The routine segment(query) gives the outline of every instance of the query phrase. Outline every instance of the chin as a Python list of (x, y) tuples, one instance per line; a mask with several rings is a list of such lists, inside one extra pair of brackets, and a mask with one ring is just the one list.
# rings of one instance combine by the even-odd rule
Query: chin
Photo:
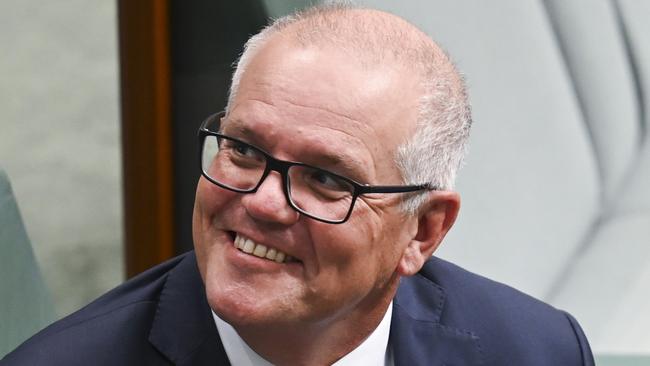
[(226, 285), (223, 280), (216, 283), (212, 283), (208, 280), (206, 284), (206, 293), (208, 302), (213, 311), (222, 319), (234, 326), (259, 325), (274, 323), (282, 318), (279, 306), (268, 299), (264, 300), (265, 296), (259, 291), (247, 284), (233, 283)]
[(259, 327), (264, 327), (280, 323), (286, 321), (285, 317), (273, 308), (270, 309), (259, 302), (251, 301), (247, 301), (230, 297), (216, 295), (211, 297), (209, 295), (208, 301), (213, 311), (221, 318), (236, 328), (252, 326)]

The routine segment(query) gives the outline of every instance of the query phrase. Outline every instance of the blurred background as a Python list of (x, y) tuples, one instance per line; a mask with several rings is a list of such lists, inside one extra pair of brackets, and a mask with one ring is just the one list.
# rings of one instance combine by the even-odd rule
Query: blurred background
[(57, 314), (64, 316), (124, 280), (122, 218), (122, 185), (119, 101), (119, 76), (116, 11), (116, 3), (112, 1), (68, 1), (64, 3), (27, 0), (8, 0), (0, 2), (0, 42), (2, 49), (0, 66), (0, 165), (8, 174), (39, 264), (55, 301)]
[[(399, 1), (358, 1), (402, 16), (419, 26), (447, 50), (467, 79), (475, 120), (469, 156), (457, 183), (464, 202), (458, 222), (437, 254), (475, 272), (510, 285), (572, 313), (582, 324), (595, 352), (604, 355), (642, 355), (650, 353), (650, 257), (650, 151), (648, 144), (650, 69), (650, 2), (639, 0), (601, 0)], [(267, 21), (307, 5), (311, 1), (111, 1), (47, 3), (28, 0), (0, 2), (0, 154), (0, 166), (9, 178), (15, 199), (53, 310), (29, 332), (82, 306), (130, 276), (192, 247), (190, 221), (198, 169), (196, 161), (195, 130), (206, 116), (224, 108), (232, 67), (247, 38), (258, 31)], [(27, 335), (18, 332), (4, 343), (17, 343)]]

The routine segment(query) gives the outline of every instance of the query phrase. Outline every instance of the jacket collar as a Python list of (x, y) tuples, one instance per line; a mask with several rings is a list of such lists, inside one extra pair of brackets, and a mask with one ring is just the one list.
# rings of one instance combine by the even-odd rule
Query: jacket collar
[(203, 282), (199, 273), (194, 252), (192, 251), (183, 258), (177, 266), (168, 273), (166, 281), (159, 298), (158, 305), (149, 336), (149, 341), (166, 357), (176, 365), (230, 365), (218, 334), (206, 297)]
[(458, 329), (448, 325), (442, 324), (441, 320), (446, 300), (444, 289), (431, 279), (423, 271), (417, 275), (402, 279), (394, 301), (393, 316), (389, 343), (392, 349), (395, 366), (406, 365), (482, 365), (482, 356), (478, 337), (469, 331)]

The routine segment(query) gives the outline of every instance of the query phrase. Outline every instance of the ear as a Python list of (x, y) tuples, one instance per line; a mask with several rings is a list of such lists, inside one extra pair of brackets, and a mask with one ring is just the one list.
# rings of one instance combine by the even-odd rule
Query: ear
[(429, 198), (418, 213), (417, 218), (417, 231), (405, 249), (398, 264), (397, 273), (403, 276), (410, 276), (416, 274), (421, 268), (426, 260), (431, 256), (454, 223), (460, 208), (460, 197), (457, 192), (447, 191), (435, 191), (430, 193)]

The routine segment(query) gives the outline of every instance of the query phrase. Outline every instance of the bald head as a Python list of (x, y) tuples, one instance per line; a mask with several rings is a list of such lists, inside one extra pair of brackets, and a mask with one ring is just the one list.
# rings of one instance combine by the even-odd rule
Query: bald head
[[(405, 101), (405, 103), (417, 106), (417, 118), (410, 121), (396, 121), (401, 127), (414, 131), (412, 137), (397, 149), (394, 160), (401, 173), (405, 184), (416, 184), (429, 183), (443, 189), (452, 189), (456, 172), (463, 158), (471, 120), (463, 80), (445, 53), (423, 32), (400, 17), (378, 10), (357, 8), (336, 4), (314, 7), (276, 20), (248, 41), (233, 76), (227, 110), (235, 101), (241, 79), (251, 61), (270, 39), (279, 38), (291, 47), (313, 47), (333, 49), (360, 63), (365, 68), (384, 68), (389, 67), (400, 70), (406, 76), (418, 75), (420, 99), (416, 101)], [(425, 199), (417, 195), (405, 201), (404, 210), (414, 213)]]
[[(281, 34), (286, 42), (293, 42), (297, 46), (330, 46), (369, 67), (374, 67), (378, 65), (395, 64), (403, 66), (411, 72), (417, 71), (424, 81), (436, 76), (439, 81), (447, 81), (458, 90), (462, 89), (462, 82), (453, 65), (443, 51), (423, 32), (403, 19), (392, 14), (372, 9), (355, 8), (338, 4), (309, 8), (304, 11), (278, 19), (248, 41), (244, 52), (237, 66), (238, 74), (242, 73), (250, 60), (271, 37)], [(235, 92), (237, 85), (233, 85), (232, 91)]]
[(279, 31), (292, 36), (300, 45), (327, 45), (332, 46), (365, 64), (369, 67), (378, 64), (385, 64), (396, 63), (409, 66), (423, 66), (425, 59), (427, 64), (433, 63), (443, 72), (445, 67), (449, 69), (450, 64), (442, 51), (428, 36), (412, 25), (401, 18), (385, 12), (371, 9), (348, 8), (339, 6), (334, 6), (323, 8), (312, 8), (299, 15), (295, 21), (284, 24)]

